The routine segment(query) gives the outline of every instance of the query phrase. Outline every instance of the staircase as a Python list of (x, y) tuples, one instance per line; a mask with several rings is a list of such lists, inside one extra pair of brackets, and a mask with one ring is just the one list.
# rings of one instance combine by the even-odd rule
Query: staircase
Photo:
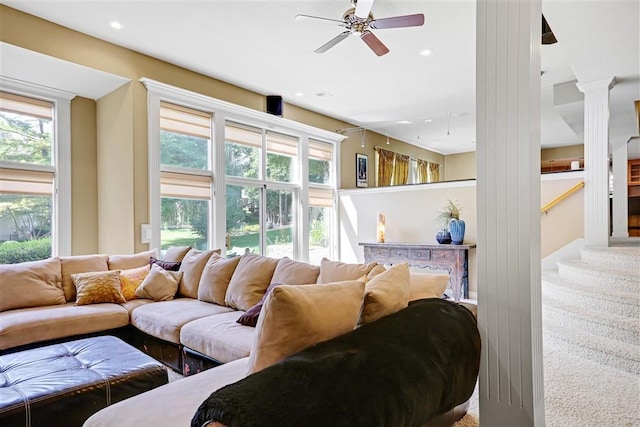
[(581, 250), (581, 260), (558, 260), (558, 271), (544, 271), (542, 275), (542, 290), (544, 345), (560, 349), (567, 354), (579, 356), (636, 375), (640, 375), (640, 247), (586, 247)]

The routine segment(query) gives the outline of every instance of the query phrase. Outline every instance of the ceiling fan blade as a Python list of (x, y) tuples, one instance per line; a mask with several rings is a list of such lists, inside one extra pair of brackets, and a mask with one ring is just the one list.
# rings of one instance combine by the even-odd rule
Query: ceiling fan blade
[(409, 27), (422, 26), (424, 23), (424, 14), (414, 14), (412, 15), (408, 15), (385, 18), (377, 19), (370, 22), (369, 27), (373, 29), (381, 29), (394, 28)]
[(362, 33), (361, 38), (373, 51), (377, 56), (382, 56), (388, 53), (389, 49), (371, 32), (367, 30)]
[(348, 37), (351, 33), (350, 31), (346, 31), (342, 33), (341, 33), (314, 51), (316, 53), (323, 53), (325, 52), (343, 40)]
[(337, 23), (344, 26), (347, 24), (342, 20), (338, 20), (334, 19), (315, 16), (302, 14), (299, 14), (295, 16), (295, 20), (299, 21), (304, 20), (311, 19), (328, 21)]
[(357, 0), (355, 12), (355, 16), (359, 18), (364, 20), (368, 18), (372, 8), (374, 1), (375, 0)]

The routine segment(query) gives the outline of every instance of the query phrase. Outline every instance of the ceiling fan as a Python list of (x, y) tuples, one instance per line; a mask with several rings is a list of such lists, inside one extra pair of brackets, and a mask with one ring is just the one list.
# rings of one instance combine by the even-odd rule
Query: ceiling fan
[(352, 0), (353, 7), (347, 10), (343, 15), (342, 20), (333, 19), (301, 14), (296, 16), (295, 20), (310, 19), (315, 19), (339, 23), (338, 25), (347, 29), (314, 51), (317, 53), (324, 53), (352, 34), (360, 37), (378, 57), (387, 54), (389, 50), (374, 34), (371, 30), (421, 26), (424, 24), (424, 14), (418, 14), (407, 15), (376, 19), (371, 12), (374, 0)]

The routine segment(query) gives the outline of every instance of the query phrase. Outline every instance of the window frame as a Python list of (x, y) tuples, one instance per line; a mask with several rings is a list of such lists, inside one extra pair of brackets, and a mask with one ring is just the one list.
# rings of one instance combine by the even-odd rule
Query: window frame
[[(235, 177), (231, 179), (225, 176), (225, 123), (230, 122), (296, 137), (299, 141), (298, 172), (299, 183), (296, 212), (297, 224), (297, 240), (294, 244), (296, 259), (307, 262), (309, 249), (308, 238), (308, 144), (310, 139), (333, 145), (333, 158), (331, 168), (332, 183), (326, 187), (334, 190), (334, 212), (338, 210), (336, 191), (339, 180), (339, 146), (346, 136), (300, 123), (169, 85), (144, 77), (139, 80), (147, 89), (149, 161), (149, 222), (151, 230), (150, 248), (160, 248), (160, 179), (159, 110), (161, 100), (206, 112), (212, 113), (212, 145), (211, 162), (213, 174), (213, 189), (210, 225), (212, 232), (209, 241), (212, 248), (225, 248), (226, 224), (226, 206), (225, 189), (227, 184), (238, 184), (248, 181), (255, 184), (257, 180)], [(332, 254), (338, 255), (339, 240), (337, 213), (334, 217)], [(274, 189), (281, 188), (282, 183), (268, 181), (268, 187)]]
[(0, 86), (3, 92), (24, 96), (50, 102), (53, 104), (53, 130), (52, 165), (42, 165), (1, 161), (0, 167), (10, 169), (17, 169), (31, 171), (37, 171), (54, 172), (52, 203), (53, 208), (52, 217), (52, 257), (71, 255), (72, 245), (72, 194), (71, 171), (71, 101), (76, 95), (72, 93), (17, 80), (0, 75)]

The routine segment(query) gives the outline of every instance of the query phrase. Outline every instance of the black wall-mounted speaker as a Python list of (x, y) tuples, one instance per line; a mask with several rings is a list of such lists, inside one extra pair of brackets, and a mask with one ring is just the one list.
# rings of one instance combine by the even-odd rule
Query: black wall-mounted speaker
[(266, 95), (266, 109), (267, 113), (278, 116), (282, 117), (283, 113), (283, 103), (282, 96), (276, 95)]

